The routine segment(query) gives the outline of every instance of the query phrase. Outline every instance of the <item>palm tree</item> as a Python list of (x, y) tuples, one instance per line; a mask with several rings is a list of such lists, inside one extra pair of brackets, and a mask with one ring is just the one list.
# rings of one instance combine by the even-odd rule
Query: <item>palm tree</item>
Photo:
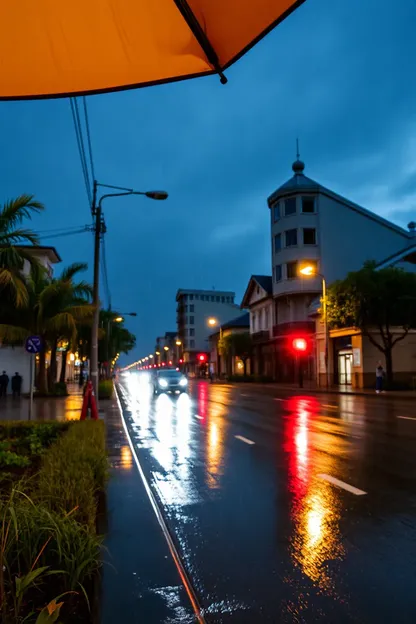
[(83, 322), (92, 317), (94, 308), (89, 302), (91, 287), (85, 282), (74, 283), (72, 279), (76, 273), (86, 268), (85, 264), (77, 264), (69, 266), (60, 278), (52, 279), (45, 277), (45, 273), (27, 281), (28, 295), (28, 301), (27, 306), (9, 312), (8, 318), (0, 325), (0, 338), (10, 342), (23, 341), (29, 334), (35, 334), (41, 336), (44, 346), (39, 355), (39, 365), (37, 386), (39, 393), (46, 394), (48, 389), (46, 370), (46, 348), (49, 343), (52, 347), (52, 353), (51, 364), (56, 357), (56, 348), (58, 340), (62, 337), (68, 337), (74, 344), (77, 336), (77, 324)]
[(22, 244), (39, 245), (39, 238), (33, 230), (22, 228), (21, 225), (24, 219), (30, 219), (34, 213), (38, 213), (45, 208), (42, 204), (34, 200), (33, 195), (22, 195), (13, 200), (6, 202), (0, 210), (0, 287), (1, 297), (11, 298), (16, 306), (22, 306), (28, 303), (28, 292), (22, 272), (25, 260), (29, 263), (31, 270), (40, 268), (38, 262), (27, 248), (16, 246)]

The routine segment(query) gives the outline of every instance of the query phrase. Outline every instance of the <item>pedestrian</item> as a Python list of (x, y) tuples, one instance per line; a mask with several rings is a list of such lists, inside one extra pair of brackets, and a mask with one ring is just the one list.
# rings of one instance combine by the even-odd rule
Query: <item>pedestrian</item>
[(0, 397), (4, 396), (5, 398), (7, 395), (7, 389), (9, 381), (9, 378), (6, 372), (7, 371), (3, 371), (1, 376), (0, 374)]
[(209, 365), (209, 378), (211, 383), (213, 383), (214, 379), (214, 366), (212, 362)]
[(379, 361), (376, 368), (376, 393), (379, 393), (383, 391), (383, 382), (385, 374), (384, 368), (383, 367), (381, 361)]
[(16, 398), (21, 396), (22, 376), (17, 372), (16, 372), (11, 381), (11, 386), (12, 390), (13, 398)]

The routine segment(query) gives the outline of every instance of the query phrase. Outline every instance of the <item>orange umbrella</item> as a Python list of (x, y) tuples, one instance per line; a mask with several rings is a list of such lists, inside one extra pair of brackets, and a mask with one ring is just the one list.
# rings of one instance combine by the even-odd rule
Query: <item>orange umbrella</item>
[(145, 86), (216, 73), (226, 82), (223, 71), (228, 67), (301, 4), (303, 0), (8, 0), (3, 0), (0, 12), (0, 99), (15, 99), (82, 95)]

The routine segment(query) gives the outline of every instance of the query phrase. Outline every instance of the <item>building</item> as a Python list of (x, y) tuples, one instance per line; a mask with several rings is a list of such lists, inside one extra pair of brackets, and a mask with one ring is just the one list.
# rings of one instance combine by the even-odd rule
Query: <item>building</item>
[(274, 354), (273, 329), (274, 321), (273, 312), (274, 308), (273, 303), (273, 282), (271, 276), (257, 275), (252, 275), (242, 301), (241, 307), (250, 310), (249, 328), (253, 344), (252, 365), (252, 371), (255, 375), (269, 377), (274, 377)]
[[(240, 356), (231, 354), (228, 358), (221, 355), (218, 347), (220, 340), (232, 335), (243, 333), (249, 333), (250, 329), (250, 314), (246, 312), (226, 323), (222, 324), (217, 331), (210, 335), (209, 339), (210, 349), (210, 362), (213, 366), (215, 375), (221, 378), (228, 374), (233, 375), (244, 375), (244, 363)], [(252, 374), (251, 358), (246, 361), (246, 375)]]
[[(378, 362), (383, 360), (382, 353), (375, 346), (367, 336), (363, 335), (359, 329), (351, 328), (333, 329), (329, 331), (328, 363), (329, 377), (329, 383), (344, 386), (351, 386), (355, 388), (373, 388), (375, 384), (375, 370)], [(399, 341), (393, 350), (394, 372), (395, 383), (402, 384), (402, 386), (416, 388), (416, 330), (411, 329), (403, 340)], [(413, 237), (413, 243), (386, 258), (379, 263), (376, 268), (381, 269), (393, 266), (411, 272), (416, 272), (416, 241)], [(316, 357), (323, 359), (325, 338), (323, 321), (320, 312), (320, 303), (318, 297), (311, 305), (310, 314), (316, 324)], [(322, 371), (322, 367), (317, 366), (318, 373), (317, 378), (318, 385), (325, 386), (327, 382), (326, 375)], [(403, 336), (403, 328), (391, 328), (392, 335)], [(374, 338), (376, 342), (380, 342), (379, 332), (374, 330)], [(413, 231), (411, 223), (408, 230)]]
[[(25, 393), (29, 392), (30, 367), (30, 356), (26, 352), (23, 346), (17, 347), (2, 346), (0, 343), (0, 374), (5, 369), (10, 379), (15, 372), (19, 372), (22, 376), (22, 392)], [(22, 248), (30, 254), (37, 258), (39, 262), (47, 271), (51, 278), (53, 274), (53, 266), (62, 260), (54, 247), (42, 246), (16, 246)], [(22, 271), (25, 276), (29, 275), (30, 265), (26, 259)], [(7, 389), (11, 394), (11, 383)]]
[(205, 290), (193, 290), (179, 289), (176, 296), (177, 306), (177, 336), (181, 344), (182, 352), (185, 368), (189, 373), (197, 373), (199, 369), (198, 354), (205, 354), (208, 359), (209, 346), (208, 339), (213, 330), (233, 318), (239, 313), (240, 309), (234, 302), (236, 293), (229, 291)]
[(169, 331), (162, 336), (156, 338), (155, 355), (156, 361), (153, 363), (159, 364), (173, 362), (171, 363), (177, 364), (180, 357), (180, 345), (177, 345), (178, 340), (176, 331), (171, 332)]
[[(408, 231), (341, 196), (305, 175), (305, 165), (298, 157), (292, 167), (294, 175), (269, 196), (267, 201), (270, 213), (272, 281), (262, 282), (263, 276), (252, 276), (243, 299), (243, 306), (250, 310), (250, 332), (259, 345), (253, 364), (255, 371), (271, 371), (275, 381), (292, 382), (297, 379), (296, 360), (291, 347), (294, 337), (301, 336), (313, 342), (315, 336), (315, 323), (310, 314), (310, 307), (313, 301), (322, 295), (322, 278), (329, 284), (346, 276), (348, 272), (360, 269), (367, 260), (382, 262), (386, 257), (395, 256), (415, 244), (415, 225), (411, 223)], [(325, 373), (325, 357), (311, 353), (306, 368), (306, 377), (312, 378)], [(300, 272), (304, 265), (315, 267), (315, 277), (303, 277)], [(267, 342), (267, 331), (271, 338)], [(267, 309), (269, 316), (266, 324)]]

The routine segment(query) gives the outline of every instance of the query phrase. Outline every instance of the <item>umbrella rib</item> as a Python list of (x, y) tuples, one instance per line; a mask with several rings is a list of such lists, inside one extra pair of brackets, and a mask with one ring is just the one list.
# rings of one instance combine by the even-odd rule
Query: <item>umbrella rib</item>
[(228, 81), (222, 70), (220, 62), (216, 52), (188, 3), (187, 0), (174, 0), (175, 4), (190, 28), (206, 56), (208, 60), (219, 76), (221, 84), (226, 84)]

